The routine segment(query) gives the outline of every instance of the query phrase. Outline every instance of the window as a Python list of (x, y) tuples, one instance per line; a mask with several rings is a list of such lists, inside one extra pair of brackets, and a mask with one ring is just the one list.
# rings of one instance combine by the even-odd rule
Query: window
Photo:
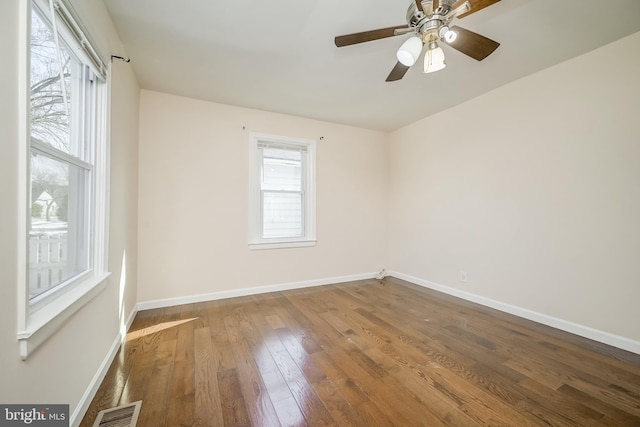
[(315, 245), (315, 141), (295, 139), (275, 136), (251, 134), (250, 193), (250, 209), (249, 244), (251, 249), (263, 249), (308, 246)]
[(106, 111), (103, 104), (105, 84), (104, 66), (76, 22), (60, 0), (52, 2), (33, 0), (26, 14), (29, 18), (28, 66), (29, 82), (27, 115), (28, 133), (26, 140), (28, 153), (27, 242), (25, 255), (27, 267), (24, 294), (25, 307), (19, 337), (23, 342), (23, 357), (42, 340), (45, 326), (56, 319), (59, 324), (63, 321), (61, 314), (69, 315), (105, 277), (106, 171), (106, 152), (104, 132)]

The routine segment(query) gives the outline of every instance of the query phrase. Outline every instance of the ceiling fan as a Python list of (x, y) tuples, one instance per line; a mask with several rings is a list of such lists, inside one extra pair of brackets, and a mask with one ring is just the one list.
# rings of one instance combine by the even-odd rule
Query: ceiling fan
[(438, 44), (438, 40), (479, 61), (487, 57), (498, 47), (499, 43), (476, 33), (454, 25), (450, 25), (454, 18), (461, 18), (493, 4), (500, 0), (413, 0), (408, 9), (406, 17), (407, 25), (397, 26), (339, 36), (335, 37), (335, 43), (337, 47), (341, 47), (394, 36), (413, 33), (402, 45), (397, 52), (398, 61), (385, 81), (396, 81), (402, 79), (410, 67), (415, 64), (422, 51), (424, 45), (428, 46), (425, 53), (424, 69), (425, 73), (437, 71), (445, 67), (444, 52)]

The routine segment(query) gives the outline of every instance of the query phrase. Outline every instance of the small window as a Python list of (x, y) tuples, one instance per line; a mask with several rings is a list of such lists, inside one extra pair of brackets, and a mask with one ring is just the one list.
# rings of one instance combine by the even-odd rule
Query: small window
[(251, 249), (263, 249), (289, 247), (310, 246), (314, 245), (316, 240), (315, 231), (315, 141), (295, 139), (275, 136), (251, 134), (250, 193), (250, 211), (249, 244)]

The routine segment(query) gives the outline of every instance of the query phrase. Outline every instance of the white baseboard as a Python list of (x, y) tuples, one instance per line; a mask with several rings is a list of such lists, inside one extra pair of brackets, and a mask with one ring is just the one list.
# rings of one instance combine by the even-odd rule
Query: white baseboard
[[(70, 427), (78, 427), (90, 405), (109, 368), (122, 344), (124, 337), (121, 331), (119, 331), (107, 354), (99, 367), (82, 397), (70, 417)], [(130, 327), (138, 311), (137, 306), (132, 310), (127, 319), (124, 326), (126, 332)]]
[(394, 271), (389, 271), (387, 275), (403, 280), (431, 289), (511, 314), (590, 339), (638, 354), (640, 354), (640, 342), (631, 339), (606, 332), (558, 318), (533, 311), (460, 290)]
[(375, 278), (377, 272), (352, 275), (304, 281), (262, 286), (202, 294), (188, 296), (145, 301), (139, 302), (137, 307), (139, 311), (188, 304), (216, 300), (244, 296), (304, 288), (346, 282)]

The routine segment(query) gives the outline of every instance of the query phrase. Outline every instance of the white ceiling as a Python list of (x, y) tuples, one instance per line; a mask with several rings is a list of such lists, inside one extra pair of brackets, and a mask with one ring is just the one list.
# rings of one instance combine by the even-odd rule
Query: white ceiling
[[(408, 71), (403, 80), (387, 83), (385, 78), (396, 63), (395, 52), (407, 35), (339, 48), (334, 45), (334, 36), (404, 24), (409, 0), (269, 0), (104, 0), (122, 40), (142, 88), (227, 104), (276, 112), (373, 129), (390, 131), (460, 103), (512, 81), (594, 49), (640, 30), (640, 0), (504, 0), (460, 20), (456, 24), (500, 42), (501, 46), (484, 61), (478, 62), (445, 45), (447, 69), (426, 76), (417, 65)], [(603, 84), (616, 75), (605, 75), (602, 80)]]

